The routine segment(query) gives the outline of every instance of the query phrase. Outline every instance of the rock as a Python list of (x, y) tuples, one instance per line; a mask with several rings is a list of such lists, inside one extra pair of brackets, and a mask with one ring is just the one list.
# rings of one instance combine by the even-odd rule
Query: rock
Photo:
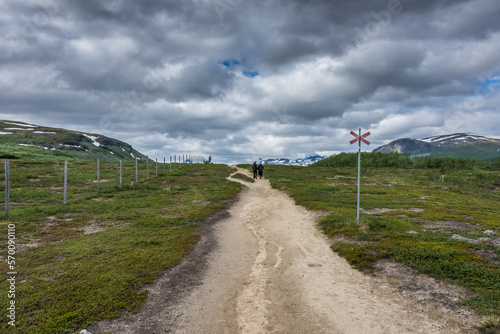
[(486, 235), (490, 235), (491, 236), (495, 235), (495, 232), (491, 230), (488, 230), (484, 231), (485, 236)]
[(82, 331), (81, 329), (80, 334), (93, 334), (85, 329), (83, 330)]
[(492, 244), (495, 245), (495, 246), (500, 248), (500, 238), (498, 238), (493, 240), (492, 239)]
[(308, 266), (311, 267), (322, 267), (322, 265), (318, 263), (309, 263)]
[(458, 240), (468, 242), (473, 244), (477, 244), (491, 241), (491, 239), (490, 238), (486, 238), (472, 239), (466, 238), (456, 234), (455, 233), (452, 237), (453, 240)]
[(418, 232), (411, 230), (406, 233), (410, 234), (418, 234)]

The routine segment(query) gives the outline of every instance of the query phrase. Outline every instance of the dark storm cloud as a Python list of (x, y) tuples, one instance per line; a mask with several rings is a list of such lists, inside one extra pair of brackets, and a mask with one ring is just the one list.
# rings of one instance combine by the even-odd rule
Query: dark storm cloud
[(479, 132), (483, 128), (493, 133), (498, 126), (488, 117), (498, 109), (498, 86), (488, 83), (500, 74), (498, 55), (500, 51), (500, 4), (494, 0), (389, 0), (331, 1), (277, 0), (255, 1), (231, 0), (143, 1), (117, 0), (110, 1), (38, 0), (23, 2), (8, 0), (0, 3), (0, 115), (19, 115), (20, 120), (33, 121), (119, 136), (138, 145), (140, 150), (171, 150), (176, 144), (176, 138), (183, 138), (186, 148), (223, 155), (245, 155), (248, 147), (257, 150), (252, 138), (265, 136), (267, 144), (260, 148), (268, 154), (307, 154), (313, 151), (339, 151), (349, 148), (343, 144), (323, 143), (328, 135), (340, 140), (350, 129), (360, 126), (379, 132), (380, 143), (406, 133), (433, 135), (442, 131)]

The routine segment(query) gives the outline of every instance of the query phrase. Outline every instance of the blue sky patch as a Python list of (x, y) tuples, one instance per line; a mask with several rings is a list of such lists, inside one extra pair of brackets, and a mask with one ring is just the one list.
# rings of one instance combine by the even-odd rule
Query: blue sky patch
[(254, 78), (259, 75), (259, 72), (257, 71), (244, 71), (242, 72), (246, 77), (253, 78)]
[(236, 60), (235, 60), (227, 59), (229, 60), (224, 60), (224, 61), (220, 63), (228, 68), (232, 68), (231, 67), (236, 65), (240, 65), (240, 62)]

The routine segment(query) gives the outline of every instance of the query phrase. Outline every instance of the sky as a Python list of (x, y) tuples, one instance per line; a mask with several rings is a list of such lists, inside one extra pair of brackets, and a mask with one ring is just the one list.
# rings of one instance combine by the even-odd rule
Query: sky
[(341, 152), (357, 152), (358, 146), (350, 144), (350, 131), (370, 132), (370, 146), (363, 144), (362, 151), (369, 151), (398, 138), (419, 138), (461, 132), (500, 137), (500, 2), (496, 0), (194, 0), (23, 0), (0, 0), (0, 118), (100, 134), (125, 141), (152, 158), (181, 154), (212, 156), (213, 161), (223, 163), (248, 162), (258, 158), (297, 158), (318, 154), (327, 156)]

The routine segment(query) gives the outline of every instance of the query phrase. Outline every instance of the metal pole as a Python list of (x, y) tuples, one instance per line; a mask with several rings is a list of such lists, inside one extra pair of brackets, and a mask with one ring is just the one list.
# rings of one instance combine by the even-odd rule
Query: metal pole
[(136, 176), (136, 184), (138, 181), (138, 159), (136, 156), (135, 160), (136, 164), (135, 168)]
[(146, 156), (147, 170), (147, 178), (149, 178), (149, 158), (150, 157)]
[(158, 164), (157, 157), (155, 161), (156, 161), (156, 177), (158, 177)]
[(164, 156), (164, 169), (163, 167), (164, 171), (164, 176), (166, 173), (166, 159)]
[(10, 214), (10, 179), (9, 164), (9, 160), (5, 158), (5, 209), (6, 217), (9, 218)]
[(122, 187), (122, 181), (123, 171), (122, 160), (120, 160), (120, 187)]
[(67, 204), (67, 177), (68, 163), (69, 162), (65, 161), (64, 178), (64, 204)]
[(172, 158), (173, 157), (169, 156), (170, 160), (170, 172), (172, 172)]
[[(361, 140), (359, 140), (358, 159), (358, 182), (357, 201), (357, 221), (358, 225), (359, 223), (360, 214), (359, 216), (360, 209), (360, 166), (361, 158), (360, 160), (361, 154)], [(359, 128), (359, 135), (361, 139), (361, 128)]]
[(98, 190), (98, 195), (100, 195), (100, 162), (98, 158), (97, 161), (97, 174)]

